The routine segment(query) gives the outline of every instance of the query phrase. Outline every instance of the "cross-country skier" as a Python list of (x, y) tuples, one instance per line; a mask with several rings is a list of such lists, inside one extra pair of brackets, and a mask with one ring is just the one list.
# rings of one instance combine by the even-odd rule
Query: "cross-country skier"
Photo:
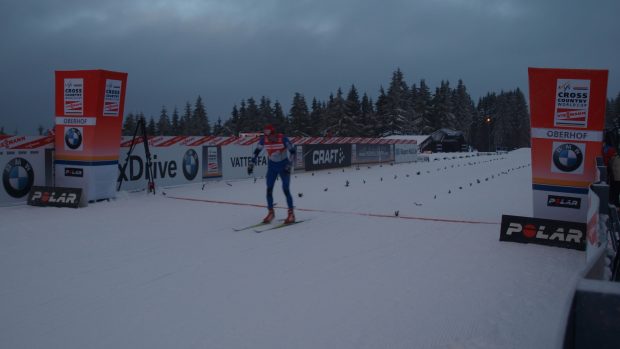
[[(275, 128), (269, 124), (264, 127), (264, 135), (260, 137), (257, 148), (254, 150), (252, 160), (248, 165), (247, 171), (249, 176), (253, 173), (253, 169), (257, 162), (258, 156), (263, 149), (266, 149), (268, 160), (268, 168), (266, 176), (268, 214), (263, 220), (264, 223), (270, 223), (275, 217), (273, 206), (273, 188), (277, 177), (280, 176), (282, 183), (282, 188), (285, 195), (288, 207), (288, 215), (284, 223), (289, 224), (295, 222), (295, 218), (293, 206), (293, 199), (289, 189), (290, 181), (291, 167), (294, 162), (296, 152), (294, 146), (287, 137), (280, 133), (276, 134)], [(288, 153), (292, 154), (289, 160)]]

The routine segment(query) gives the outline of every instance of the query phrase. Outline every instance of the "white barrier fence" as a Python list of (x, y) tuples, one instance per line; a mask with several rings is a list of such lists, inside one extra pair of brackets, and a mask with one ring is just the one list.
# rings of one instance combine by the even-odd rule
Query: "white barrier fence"
[[(149, 149), (151, 154), (152, 172), (156, 185), (160, 187), (188, 184), (213, 179), (234, 179), (247, 178), (247, 167), (258, 141), (258, 137), (171, 136), (158, 136), (149, 138)], [(411, 140), (343, 137), (295, 137), (290, 140), (296, 145), (297, 153), (296, 170), (304, 170), (306, 166), (311, 166), (311, 170), (333, 167), (341, 167), (359, 163), (402, 162), (418, 161), (418, 151), (416, 142)], [(0, 136), (0, 164), (2, 171), (2, 190), (0, 190), (0, 205), (8, 205), (24, 203), (32, 186), (54, 186), (54, 136)], [(128, 153), (132, 141), (132, 137), (122, 137), (120, 150), (118, 179), (122, 179), (122, 190), (139, 190), (147, 187), (145, 150), (141, 138), (135, 139), (136, 145), (128, 158)], [(259, 177), (266, 175), (267, 159), (262, 153), (252, 175)], [(320, 154), (316, 159), (308, 159), (313, 155)], [(332, 153), (339, 153), (338, 159), (334, 158)]]

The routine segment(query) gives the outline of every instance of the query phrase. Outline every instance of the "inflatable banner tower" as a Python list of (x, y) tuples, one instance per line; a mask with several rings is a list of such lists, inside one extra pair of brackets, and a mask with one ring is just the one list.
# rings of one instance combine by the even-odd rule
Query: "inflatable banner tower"
[(55, 186), (81, 188), (84, 200), (93, 201), (115, 197), (119, 154), (127, 77), (126, 73), (98, 70), (81, 70), (79, 71), (55, 71), (55, 80)]

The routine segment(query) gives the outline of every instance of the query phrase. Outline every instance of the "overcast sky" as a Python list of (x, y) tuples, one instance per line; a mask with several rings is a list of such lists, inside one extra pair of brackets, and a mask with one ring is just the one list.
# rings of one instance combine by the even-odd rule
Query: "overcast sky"
[(54, 70), (101, 69), (123, 71), (129, 74), (125, 112), (140, 112), (157, 117), (163, 104), (170, 110), (176, 106), (181, 110), (186, 101), (194, 102), (198, 94), (204, 99), (210, 121), (228, 118), (233, 105), (243, 99), (265, 96), (281, 102), (287, 112), (295, 92), (301, 92), (310, 102), (314, 96), (323, 101), (340, 86), (346, 92), (352, 84), (375, 100), (380, 86), (388, 84), (394, 69), (401, 68), (409, 85), (425, 78), (433, 91), (441, 80), (449, 80), (453, 86), (462, 78), (474, 100), (488, 92), (520, 88), (527, 93), (527, 67), (542, 67), (609, 69), (608, 97), (615, 97), (620, 91), (620, 0), (318, 0), (96, 0), (12, 1), (0, 1), (0, 124), (9, 133), (35, 134), (37, 125), (52, 127), (54, 114)]

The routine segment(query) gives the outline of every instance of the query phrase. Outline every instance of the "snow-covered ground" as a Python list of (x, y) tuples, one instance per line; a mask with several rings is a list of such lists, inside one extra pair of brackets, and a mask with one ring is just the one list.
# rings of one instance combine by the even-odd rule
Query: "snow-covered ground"
[[(0, 208), (0, 348), (549, 348), (557, 345), (572, 290), (586, 259), (581, 251), (498, 241), (501, 214), (532, 215), (530, 149), (500, 155), (438, 160), (422, 163), (387, 165), (295, 174), (292, 185), (298, 217), (306, 222), (260, 234), (233, 230), (259, 221), (267, 210), (252, 205), (264, 205), (264, 181), (251, 179), (165, 189), (165, 195), (149, 196), (144, 193), (122, 193), (117, 200), (93, 204), (81, 209), (42, 208), (25, 206)], [(273, 193), (280, 207), (285, 201), (279, 185)], [(276, 216), (285, 217), (284, 208)]]

